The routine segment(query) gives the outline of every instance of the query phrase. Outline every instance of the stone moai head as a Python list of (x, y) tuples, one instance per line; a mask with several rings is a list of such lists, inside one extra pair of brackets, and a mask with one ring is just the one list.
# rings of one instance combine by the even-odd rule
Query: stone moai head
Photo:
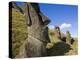
[(61, 38), (61, 34), (60, 29), (57, 25), (55, 28), (55, 35), (60, 39)]
[(71, 41), (71, 35), (69, 31), (66, 31), (66, 41), (69, 45)]
[[(27, 3), (26, 6), (27, 7), (25, 12), (26, 12), (27, 23), (28, 29), (28, 35), (29, 35), (40, 40), (44, 41), (48, 39), (49, 39), (48, 36), (48, 29), (47, 25), (49, 24), (50, 20), (42, 13), (41, 12), (39, 6), (39, 4), (37, 3)], [(27, 19), (27, 17), (28, 17), (28, 18)]]

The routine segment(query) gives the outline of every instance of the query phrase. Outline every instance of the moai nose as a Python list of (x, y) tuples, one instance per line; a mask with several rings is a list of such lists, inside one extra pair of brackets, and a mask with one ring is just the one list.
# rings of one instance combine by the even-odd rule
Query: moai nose
[(43, 20), (44, 25), (48, 25), (50, 23), (50, 19), (42, 13), (40, 13), (40, 14), (42, 18), (42, 22)]

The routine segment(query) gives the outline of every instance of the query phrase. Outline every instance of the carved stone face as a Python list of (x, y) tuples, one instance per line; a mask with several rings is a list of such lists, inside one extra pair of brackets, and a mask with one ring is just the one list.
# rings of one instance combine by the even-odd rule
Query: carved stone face
[(28, 25), (28, 35), (30, 35), (34, 37), (34, 38), (38, 38), (40, 40), (44, 40), (44, 41), (48, 39), (49, 39), (48, 34), (48, 29), (47, 25), (48, 25), (50, 21), (46, 16), (41, 13), (39, 8), (38, 4), (28, 4), (29, 9), (28, 13), (29, 19), (29, 24), (30, 24), (32, 25)]

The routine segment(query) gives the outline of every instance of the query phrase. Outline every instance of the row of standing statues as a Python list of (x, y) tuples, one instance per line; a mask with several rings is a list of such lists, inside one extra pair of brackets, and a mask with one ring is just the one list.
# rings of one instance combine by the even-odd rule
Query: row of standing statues
[[(24, 3), (24, 10), (21, 10), (19, 7), (19, 11), (23, 13), (24, 13), (26, 22), (27, 22), (28, 36), (28, 37), (20, 48), (19, 54), (15, 57), (17, 58), (21, 58), (32, 57), (42, 57), (47, 56), (47, 48), (46, 47), (49, 42), (50, 44), (50, 39), (48, 35), (49, 35), (48, 32), (48, 24), (50, 23), (50, 19), (43, 14), (40, 10), (39, 5), (38, 3)], [(58, 33), (54, 32), (56, 33), (58, 38), (61, 39), (61, 35), (59, 27), (55, 27), (55, 28), (57, 32)], [(16, 8), (15, 4), (16, 5), (13, 1), (12, 5), (13, 4), (15, 8)], [(62, 40), (64, 40), (63, 38)]]

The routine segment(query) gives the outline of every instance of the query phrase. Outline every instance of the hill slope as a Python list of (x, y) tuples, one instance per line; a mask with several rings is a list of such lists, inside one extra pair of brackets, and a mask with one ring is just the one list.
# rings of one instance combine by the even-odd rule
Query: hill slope
[(20, 13), (17, 9), (13, 8), (12, 9), (12, 53), (14, 58), (17, 54), (18, 54), (20, 46), (23, 44), (24, 40), (26, 40), (27, 36), (27, 28), (26, 21), (24, 15)]
[[(51, 44), (50, 42), (47, 46), (48, 50), (48, 55), (50, 56), (54, 56), (67, 55), (77, 55), (78, 53), (78, 39), (76, 38), (74, 38), (74, 43), (70, 45), (71, 44), (66, 44), (68, 43), (64, 42), (57, 38), (57, 36), (55, 36), (54, 31), (55, 33), (54, 29), (50, 30), (49, 29), (49, 34), (51, 42)], [(65, 34), (61, 32), (62, 34), (62, 36), (67, 36)]]

